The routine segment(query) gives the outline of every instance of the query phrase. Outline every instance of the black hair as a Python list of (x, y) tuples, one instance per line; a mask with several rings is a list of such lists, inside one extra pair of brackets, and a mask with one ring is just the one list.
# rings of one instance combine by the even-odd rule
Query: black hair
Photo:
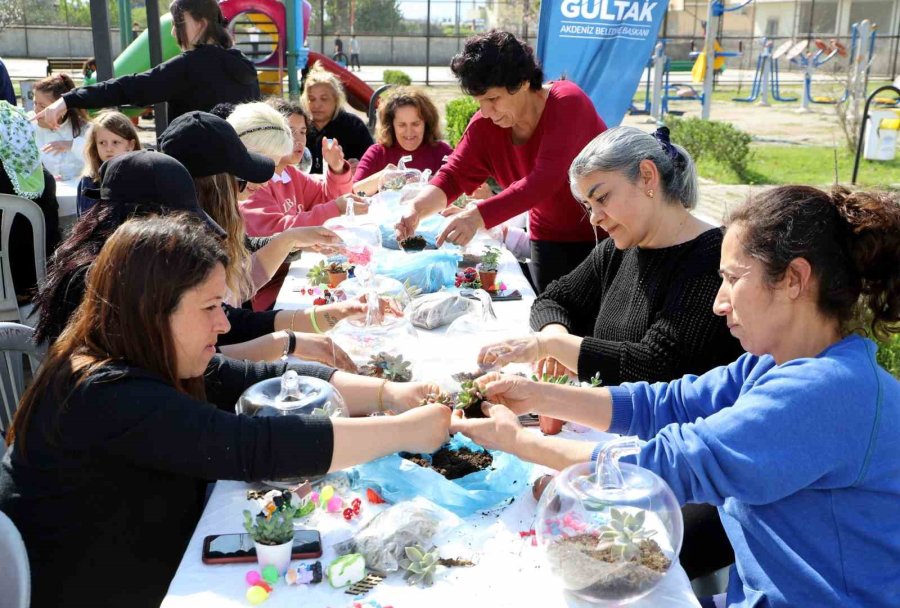
[(533, 49), (510, 33), (492, 29), (490, 32), (473, 36), (466, 40), (463, 51), (452, 58), (451, 70), (458, 79), (463, 90), (471, 95), (483, 95), (489, 88), (504, 87), (510, 94), (520, 89), (523, 82), (527, 82), (530, 90), (536, 91), (541, 89), (543, 82), (543, 71), (535, 58)]

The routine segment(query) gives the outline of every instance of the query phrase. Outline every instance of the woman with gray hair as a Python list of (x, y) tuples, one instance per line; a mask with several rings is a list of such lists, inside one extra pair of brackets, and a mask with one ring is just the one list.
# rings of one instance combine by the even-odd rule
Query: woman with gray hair
[(631, 381), (665, 381), (690, 373), (700, 373), (730, 361), (741, 353), (738, 342), (729, 335), (725, 322), (712, 313), (712, 303), (720, 281), (718, 270), (722, 232), (689, 213), (696, 203), (697, 181), (695, 165), (686, 150), (671, 143), (665, 126), (652, 135), (630, 126), (610, 129), (592, 140), (571, 163), (569, 174), (573, 195), (583, 203), (592, 223), (609, 234), (576, 269), (551, 284), (532, 306), (531, 324), (537, 335), (484, 347), (479, 359), (487, 365), (548, 360), (544, 370), (554, 375), (566, 373), (586, 381), (598, 374), (605, 385)]
[[(478, 361), (487, 366), (539, 361), (541, 369), (553, 375), (566, 374), (588, 381), (597, 374), (605, 386), (642, 381), (668, 381), (690, 374), (700, 374), (733, 361), (743, 352), (738, 341), (730, 335), (725, 319), (714, 314), (713, 304), (720, 283), (719, 268), (723, 232), (689, 213), (697, 201), (697, 176), (692, 157), (681, 147), (671, 143), (665, 126), (651, 135), (632, 127), (615, 127), (594, 138), (577, 156), (568, 170), (572, 192), (590, 215), (590, 222), (609, 234), (575, 270), (552, 283), (531, 307), (531, 326), (538, 334), (485, 346)], [(691, 578), (707, 574), (731, 563), (733, 555), (714, 508), (704, 505), (688, 505), (685, 509), (685, 542), (679, 559)], [(544, 419), (541, 427), (549, 433), (558, 432), (561, 422)]]

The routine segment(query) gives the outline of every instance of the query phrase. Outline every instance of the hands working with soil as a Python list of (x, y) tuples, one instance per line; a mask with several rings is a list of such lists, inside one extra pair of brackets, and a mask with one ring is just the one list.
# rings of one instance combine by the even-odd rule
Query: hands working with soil
[(451, 434), (459, 432), (485, 448), (502, 450), (525, 460), (558, 469), (589, 460), (594, 443), (545, 436), (522, 427), (517, 415), (530, 412), (578, 422), (599, 430), (607, 430), (611, 421), (611, 396), (607, 389), (586, 388), (533, 381), (522, 377), (492, 373), (475, 380), (485, 398), (482, 409), (487, 418), (467, 419), (458, 414), (454, 415), (450, 427)]

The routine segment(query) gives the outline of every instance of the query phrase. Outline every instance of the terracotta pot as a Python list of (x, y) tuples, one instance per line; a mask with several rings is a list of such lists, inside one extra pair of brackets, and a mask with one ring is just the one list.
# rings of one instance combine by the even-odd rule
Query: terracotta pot
[(342, 282), (347, 279), (347, 272), (333, 273), (335, 272), (328, 272), (329, 282), (328, 286), (331, 288), (335, 288)]
[(539, 415), (539, 425), (542, 432), (547, 435), (554, 435), (560, 433), (560, 432), (565, 421), (546, 416)]
[(493, 291), (495, 287), (496, 281), (497, 271), (484, 271), (478, 270), (479, 277), (482, 285), (482, 288), (488, 291)]
[(281, 576), (286, 572), (290, 564), (293, 544), (293, 540), (279, 545), (265, 545), (254, 541), (258, 563), (261, 571), (266, 565), (271, 565), (275, 566)]

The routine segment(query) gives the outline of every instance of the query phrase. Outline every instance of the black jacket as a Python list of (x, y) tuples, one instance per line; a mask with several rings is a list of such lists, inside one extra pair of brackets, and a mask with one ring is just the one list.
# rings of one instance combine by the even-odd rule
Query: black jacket
[(359, 160), (374, 141), (365, 124), (359, 117), (345, 110), (341, 110), (336, 117), (327, 124), (321, 131), (311, 125), (309, 130), (308, 145), (312, 156), (313, 162), (311, 173), (316, 174), (323, 174), (322, 141), (324, 137), (331, 139), (336, 137), (342, 148), (345, 158)]
[(226, 49), (213, 45), (200, 45), (173, 58), (146, 72), (116, 78), (91, 86), (78, 88), (64, 95), (67, 106), (73, 108), (98, 108), (130, 104), (140, 106), (169, 102), (169, 121), (192, 110), (208, 111), (218, 103), (227, 102), (236, 104), (261, 99), (260, 90), (254, 64), (237, 49)]
[[(283, 374), (286, 364), (255, 364), (214, 357), (206, 383), (217, 388), (205, 404), (180, 393), (150, 372), (122, 363), (111, 363), (74, 389), (62, 410), (58, 398), (46, 394), (34, 410), (26, 435), (26, 455), (22, 455), (18, 439), (0, 463), (0, 509), (13, 520), (26, 542), (32, 577), (32, 607), (156, 607), (161, 603), (201, 514), (206, 481), (210, 479), (255, 480), (324, 473), (330, 467), (333, 445), (331, 422), (328, 418), (289, 416), (270, 418), (251, 418), (234, 414), (234, 403), (245, 388), (262, 379)], [(290, 366), (300, 373), (327, 379), (333, 371), (322, 366)], [(237, 519), (223, 533), (241, 527)], [(97, 591), (98, 576), (107, 582)]]

